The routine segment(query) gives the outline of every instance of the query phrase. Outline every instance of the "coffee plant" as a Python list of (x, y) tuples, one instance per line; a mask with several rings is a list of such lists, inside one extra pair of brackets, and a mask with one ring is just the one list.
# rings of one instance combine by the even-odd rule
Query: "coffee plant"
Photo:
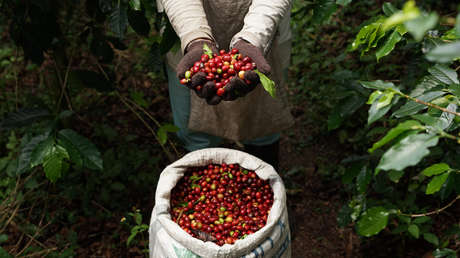
[[(456, 257), (456, 251), (448, 248), (460, 233), (460, 229), (457, 223), (458, 214), (449, 214), (449, 209), (460, 197), (460, 85), (458, 75), (460, 55), (460, 17), (442, 16), (434, 12), (427, 12), (416, 6), (415, 1), (407, 1), (400, 10), (390, 3), (383, 3), (382, 14), (375, 17), (365, 23), (350, 46), (348, 51), (359, 51), (362, 57), (373, 56), (377, 64), (397, 52), (412, 59), (407, 62), (414, 62), (416, 69), (405, 72), (402, 77), (360, 81), (359, 84), (367, 91), (369, 108), (367, 122), (367, 135), (375, 141), (368, 149), (368, 154), (348, 158), (343, 161), (347, 168), (341, 180), (353, 191), (353, 198), (341, 210), (338, 220), (342, 226), (354, 222), (358, 234), (365, 237), (371, 237), (383, 231), (402, 237), (422, 238), (432, 244), (434, 257)], [(434, 223), (444, 223), (439, 216), (453, 217), (448, 225), (443, 225), (442, 233)], [(354, 112), (357, 108), (348, 108)]]

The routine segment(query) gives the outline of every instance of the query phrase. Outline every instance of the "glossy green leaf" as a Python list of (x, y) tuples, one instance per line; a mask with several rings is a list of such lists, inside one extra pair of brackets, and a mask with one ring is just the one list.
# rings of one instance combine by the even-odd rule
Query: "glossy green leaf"
[(377, 38), (378, 39), (382, 38), (385, 34), (383, 30), (381, 29), (382, 23), (384, 19), (385, 18), (381, 17), (376, 20), (376, 21), (361, 28), (357, 35), (355, 39), (352, 43), (349, 50), (353, 51), (357, 49), (362, 45), (366, 44), (367, 42), (367, 50), (373, 45), (377, 43), (375, 39)]
[[(428, 108), (427, 106), (413, 101), (411, 100), (407, 100), (407, 102), (396, 111), (392, 115), (398, 118), (399, 118), (416, 114), (420, 111)], [(429, 102), (447, 93), (440, 91), (432, 91), (434, 92), (429, 92), (417, 97), (417, 99), (421, 100), (425, 102)]]
[(141, 1), (139, 0), (130, 0), (129, 3), (132, 9), (137, 10), (137, 11), (141, 10)]
[(438, 143), (438, 136), (426, 134), (414, 134), (406, 137), (386, 151), (382, 157), (377, 168), (383, 170), (402, 170), (409, 166), (416, 165), (423, 158), (431, 152), (427, 148), (434, 146)]
[(396, 7), (394, 7), (390, 2), (386, 2), (382, 5), (382, 9), (385, 15), (390, 16), (399, 11)]
[(424, 233), (423, 236), (425, 240), (432, 244), (436, 246), (439, 246), (439, 240), (437, 236), (431, 233)]
[(383, 97), (381, 95), (371, 106), (368, 112), (369, 113), (368, 118), (368, 124), (371, 124), (379, 119), (388, 113), (394, 103), (396, 103), (399, 98), (399, 96), (392, 98), (392, 103), (391, 101), (390, 105), (387, 105), (381, 108), (379, 108), (379, 99)]
[(52, 137), (48, 137), (47, 139), (43, 141), (39, 144), (36, 147), (33, 151), (31, 155), (31, 159), (30, 166), (34, 167), (42, 163), (43, 162), (45, 157), (50, 154), (54, 146), (54, 138)]
[(419, 9), (415, 6), (415, 1), (411, 0), (405, 3), (402, 11), (399, 11), (393, 14), (387, 19), (385, 21), (383, 25), (383, 30), (386, 31), (398, 25), (408, 21), (416, 18), (419, 17), (420, 13)]
[(438, 117), (434, 117), (426, 113), (422, 114), (416, 114), (411, 117), (418, 120), (427, 126), (429, 126), (434, 127), (437, 123), (439, 118)]
[(414, 238), (418, 239), (419, 237), (420, 231), (419, 227), (415, 224), (411, 224), (408, 228), (408, 231)]
[(446, 248), (442, 248), (444, 249), (437, 249), (432, 253), (434, 258), (457, 258), (457, 252), (454, 250)]
[(397, 30), (394, 30), (390, 35), (385, 42), (376, 52), (376, 58), (378, 62), (382, 57), (386, 56), (394, 50), (396, 44), (402, 40), (402, 38), (400, 34)]
[(384, 208), (379, 206), (380, 207), (373, 207), (367, 210), (360, 219), (357, 224), (357, 231), (360, 235), (368, 237), (379, 233), (383, 229), (387, 226), (389, 216), (389, 212)]
[(124, 35), (126, 31), (128, 23), (128, 19), (127, 10), (126, 6), (120, 5), (115, 7), (112, 11), (110, 15), (110, 27), (115, 36), (119, 38), (124, 38)]
[(379, 97), (377, 101), (376, 108), (377, 110), (387, 106), (391, 104), (392, 101), (395, 94), (393, 91), (385, 91), (380, 98)]
[[(451, 126), (454, 120), (455, 116), (454, 114), (447, 112), (442, 112), (435, 125), (433, 126), (442, 130), (445, 130)], [(448, 105), (446, 109), (452, 112), (456, 112), (457, 110), (457, 105), (452, 103)]]
[(164, 124), (158, 129), (157, 133), (158, 139), (159, 137), (160, 142), (162, 145), (166, 143), (167, 141), (167, 134), (168, 132), (173, 133), (178, 131), (180, 129), (174, 125), (170, 124)]
[(143, 11), (130, 9), (127, 13), (127, 17), (129, 24), (138, 35), (145, 36), (145, 37), (149, 35), (150, 29), (150, 25)]
[(208, 55), (210, 59), (211, 58), (213, 57), (213, 53), (210, 47), (205, 43), (203, 45), (204, 54)]
[(437, 80), (442, 83), (444, 83), (448, 85), (453, 84), (459, 84), (459, 81), (457, 72), (449, 67), (445, 65), (441, 64), (436, 64), (428, 69), (428, 72)]
[(358, 192), (362, 194), (366, 192), (368, 185), (370, 182), (372, 178), (372, 172), (367, 166), (363, 166), (365, 167), (362, 167), (357, 177), (357, 188)]
[(397, 89), (397, 87), (391, 82), (385, 82), (381, 80), (378, 80), (374, 81), (361, 81), (359, 82), (363, 87), (371, 89), (384, 91), (388, 89)]
[(456, 41), (458, 42), (450, 43), (446, 44), (435, 47), (435, 48), (426, 54), (426, 58), (430, 61), (443, 63), (450, 62), (452, 61), (460, 58), (460, 42)]
[(276, 96), (275, 82), (273, 81), (264, 74), (257, 70), (257, 69), (253, 70), (257, 73), (260, 79), (260, 81), (265, 90), (269, 93), (271, 97), (275, 98)]
[(64, 142), (76, 149), (81, 157), (83, 166), (92, 169), (103, 170), (103, 161), (100, 153), (96, 146), (85, 137), (82, 136), (70, 129), (65, 129), (58, 132), (58, 138)]
[(174, 51), (174, 47), (178, 42), (179, 44), (180, 40), (173, 28), (170, 22), (167, 22), (163, 31), (160, 44), (160, 52), (162, 56), (170, 51)]
[(335, 0), (321, 0), (314, 2), (316, 3), (314, 7), (313, 8), (313, 12), (312, 23), (315, 24), (321, 24), (327, 21), (337, 9), (337, 5)]
[(398, 183), (400, 179), (404, 174), (404, 171), (403, 171), (392, 170), (388, 172), (388, 176), (390, 180), (396, 183)]
[(7, 114), (5, 119), (0, 122), (0, 130), (7, 130), (20, 127), (29, 125), (35, 122), (50, 118), (50, 114), (48, 110), (40, 108), (26, 108), (13, 112)]
[(450, 173), (447, 172), (437, 176), (433, 177), (427, 186), (426, 190), (426, 194), (432, 194), (438, 192), (441, 188), (444, 183), (447, 179), (449, 177)]
[(408, 130), (421, 130), (416, 127), (420, 126), (420, 123), (414, 120), (409, 120), (399, 124), (394, 128), (391, 129), (382, 139), (377, 142), (373, 144), (372, 148), (368, 149), (371, 154), (376, 149), (381, 147), (392, 140), (398, 136), (402, 133)]
[(379, 90), (377, 90), (373, 92), (369, 97), (367, 102), (365, 103), (368, 104), (373, 104), (375, 100), (379, 98), (379, 97), (384, 93)]
[(429, 167), (424, 169), (422, 172), (425, 176), (431, 177), (432, 176), (441, 174), (451, 169), (449, 165), (445, 163), (439, 163), (432, 165)]
[(449, 85), (449, 91), (454, 95), (459, 98), (460, 98), (460, 85), (458, 84), (453, 84)]
[[(48, 134), (43, 134), (37, 136), (33, 138), (22, 147), (18, 158), (18, 165), (16, 169), (16, 174), (18, 175), (26, 172), (30, 170), (31, 166), (31, 160), (33, 151), (34, 151), (39, 144), (48, 138)], [(25, 140), (25, 138), (22, 139)]]
[(433, 29), (437, 24), (439, 18), (437, 14), (436, 13), (432, 13), (428, 15), (423, 14), (416, 18), (417, 19), (412, 19), (404, 23), (404, 25), (408, 31), (408, 32), (412, 34), (416, 41), (421, 41), (427, 31)]
[(44, 156), (43, 167), (46, 176), (50, 181), (54, 183), (59, 178), (60, 178), (67, 168), (64, 159), (68, 159), (68, 155), (65, 150), (65, 149), (59, 146), (54, 146), (49, 154), (45, 157)]

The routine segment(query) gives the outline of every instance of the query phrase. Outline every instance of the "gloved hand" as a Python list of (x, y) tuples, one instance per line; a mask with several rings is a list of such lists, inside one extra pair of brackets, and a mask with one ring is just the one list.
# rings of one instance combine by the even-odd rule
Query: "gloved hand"
[[(189, 70), (193, 66), (195, 62), (200, 61), (203, 54), (204, 54), (203, 45), (206, 43), (213, 53), (218, 53), (216, 45), (213, 41), (205, 39), (199, 39), (189, 44), (185, 50), (185, 53), (183, 57), (180, 61), (177, 67), (177, 78), (181, 79), (185, 78), (185, 72)], [(211, 100), (214, 95), (215, 97), (215, 87), (211, 88), (209, 84), (206, 79), (206, 74), (203, 72), (199, 72), (194, 74), (186, 85), (189, 88), (194, 90), (199, 97), (204, 98)], [(199, 91), (197, 88), (200, 84), (202, 87)]]
[[(236, 98), (244, 96), (251, 91), (256, 88), (256, 86), (260, 84), (260, 79), (258, 75), (253, 71), (249, 70), (244, 72), (244, 80), (236, 76), (224, 87), (225, 93), (223, 96), (223, 99), (228, 101), (235, 100)], [(252, 62), (256, 64), (256, 69), (265, 74), (269, 75), (271, 71), (271, 67), (266, 60), (261, 50), (257, 47), (243, 40), (240, 40), (235, 43), (234, 48), (238, 49), (240, 54), (250, 57), (252, 60)]]

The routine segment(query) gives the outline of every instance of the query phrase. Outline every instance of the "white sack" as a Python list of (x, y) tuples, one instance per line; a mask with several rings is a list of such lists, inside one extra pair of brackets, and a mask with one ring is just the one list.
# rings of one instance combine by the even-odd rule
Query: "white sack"
[[(155, 196), (155, 206), (152, 212), (149, 231), (149, 249), (151, 258), (190, 258), (201, 257), (205, 258), (238, 257), (248, 258), (253, 257), (278, 257), (291, 258), (290, 232), (287, 213), (285, 189), (282, 180), (272, 166), (253, 156), (240, 151), (222, 148), (209, 148), (192, 152), (168, 166), (161, 173)], [(269, 179), (274, 195), (274, 202), (269, 214), (266, 225), (256, 232), (241, 240), (237, 240), (233, 245), (227, 244), (220, 246), (212, 242), (204, 242), (193, 237), (180, 228), (180, 226), (171, 220), (170, 212), (170, 193), (178, 181), (182, 178), (188, 167), (204, 166), (210, 164), (223, 164), (237, 163), (246, 169), (255, 171), (258, 176), (263, 179)]]

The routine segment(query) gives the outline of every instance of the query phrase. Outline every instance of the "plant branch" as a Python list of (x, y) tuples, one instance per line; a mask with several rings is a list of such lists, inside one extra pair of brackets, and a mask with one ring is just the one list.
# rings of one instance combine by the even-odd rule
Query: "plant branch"
[(166, 154), (168, 158), (171, 162), (174, 161), (173, 155), (166, 149), (164, 145), (162, 145), (160, 140), (155, 131), (142, 117), (126, 100), (118, 91), (116, 91), (116, 95), (119, 97), (123, 104), (131, 110), (138, 118), (147, 128), (149, 130), (160, 145), (163, 150)]
[(460, 199), (460, 195), (457, 196), (457, 197), (445, 206), (439, 209), (425, 213), (417, 214), (411, 214), (399, 213), (399, 215), (411, 217), (411, 218), (420, 217), (428, 216), (441, 213), (443, 211), (451, 206), (459, 199)]
[(439, 106), (438, 105), (427, 102), (421, 100), (410, 96), (401, 92), (397, 91), (394, 92), (404, 97), (417, 103), (425, 105), (448, 113), (453, 114), (460, 117), (460, 113), (453, 111), (447, 109)]

